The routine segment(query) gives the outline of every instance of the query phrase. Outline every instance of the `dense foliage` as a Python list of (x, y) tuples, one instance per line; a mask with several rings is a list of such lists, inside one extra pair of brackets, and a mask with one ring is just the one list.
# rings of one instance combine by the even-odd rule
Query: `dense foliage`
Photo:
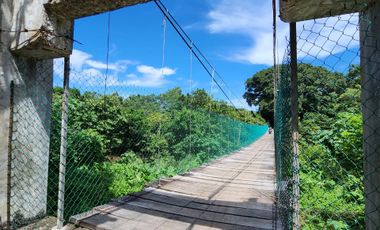
[[(119, 197), (132, 192), (140, 191), (146, 184), (164, 176), (172, 176), (198, 166), (219, 156), (230, 153), (252, 142), (266, 131), (265, 121), (258, 115), (243, 109), (236, 109), (222, 101), (217, 101), (212, 98), (203, 90), (196, 90), (189, 94), (184, 95), (178, 87), (160, 95), (135, 95), (125, 98), (115, 94), (103, 96), (93, 92), (81, 92), (76, 89), (70, 89), (68, 136), (65, 211), (66, 216), (86, 211), (97, 205), (107, 202), (110, 198)], [(49, 199), (50, 210), (55, 211), (59, 158), (62, 88), (55, 88), (53, 98), (53, 115), (49, 183)]]
[[(330, 71), (322, 67), (318, 67), (307, 64), (300, 64), (298, 68), (299, 88), (299, 108), (301, 141), (300, 142), (300, 163), (301, 195), (300, 199), (301, 209), (301, 223), (303, 229), (363, 229), (364, 223), (363, 172), (362, 127), (362, 118), (360, 106), (360, 72), (358, 66), (352, 66), (347, 74)], [(269, 122), (273, 125), (273, 82), (272, 67), (256, 74), (245, 83), (247, 91), (244, 96), (248, 103), (259, 106), (259, 113)]]

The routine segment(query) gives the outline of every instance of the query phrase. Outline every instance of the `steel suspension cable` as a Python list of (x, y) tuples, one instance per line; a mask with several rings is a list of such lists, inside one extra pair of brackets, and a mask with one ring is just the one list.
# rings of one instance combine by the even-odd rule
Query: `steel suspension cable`
[(105, 76), (104, 91), (104, 95), (106, 95), (107, 88), (107, 84), (109, 71), (109, 65), (110, 47), (110, 42), (111, 24), (111, 12), (108, 12), (107, 19), (107, 31), (106, 48), (106, 69)]
[(237, 98), (241, 101), (240, 97), (237, 97), (235, 93), (230, 89), (222, 77), (215, 69), (211, 63), (209, 61), (201, 50), (195, 45), (197, 44), (193, 44), (192, 40), (188, 35), (183, 29), (174, 17), (160, 0), (155, 0), (156, 4), (160, 4), (163, 9), (165, 9), (165, 10), (167, 14), (171, 19), (177, 25), (179, 30), (184, 36), (184, 37), (190, 41), (191, 41), (193, 49), (195, 49), (204, 60), (208, 66), (212, 69), (214, 69), (214, 75), (218, 76), (218, 77), (226, 87), (231, 93), (233, 96)]
[[(160, 0), (155, 0), (155, 2), (158, 7), (165, 16), (170, 23), (181, 38), (185, 43), (186, 45), (192, 52), (201, 65), (212, 79), (217, 86), (230, 103), (236, 110), (240, 112), (235, 105), (231, 99), (218, 81), (213, 77), (212, 76), (212, 70), (215, 69), (205, 57), (202, 52), (198, 49), (194, 43), (187, 34), (178, 23), (175, 19), (170, 13), (169, 11), (163, 4)], [(203, 61), (202, 62), (201, 56), (205, 60)], [(205, 65), (204, 61), (207, 61)], [(207, 65), (209, 65), (209, 68), (207, 68)]]
[(166, 15), (164, 15), (162, 23), (163, 31), (163, 36), (162, 53), (161, 73), (162, 72), (161, 74), (163, 75), (164, 73), (163, 74), (165, 63), (165, 56), (166, 40)]

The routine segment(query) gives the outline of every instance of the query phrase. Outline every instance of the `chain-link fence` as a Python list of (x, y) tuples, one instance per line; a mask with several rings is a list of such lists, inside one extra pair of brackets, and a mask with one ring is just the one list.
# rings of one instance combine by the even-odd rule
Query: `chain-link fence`
[[(69, 68), (61, 60), (45, 61), (26, 59), (21, 62), (24, 66), (18, 65), (23, 81), (15, 81), (12, 86), (11, 122), (10, 168), (10, 195), (9, 204), (11, 228), (19, 228), (34, 223), (30, 228), (46, 228), (56, 225), (57, 220), (45, 217), (57, 217), (66, 224), (72, 216), (89, 211), (116, 198), (140, 191), (146, 186), (163, 178), (182, 173), (199, 166), (251, 144), (266, 132), (268, 128), (262, 118), (254, 113), (234, 106), (231, 101), (232, 95), (226, 96), (227, 86), (213, 68), (209, 62), (200, 64), (193, 60), (194, 51), (190, 49), (190, 66), (189, 87), (162, 87), (151, 79), (147, 79), (142, 83), (138, 76), (118, 76), (109, 64), (107, 71), (95, 71), (91, 68), (85, 69)], [(211, 80), (195, 89), (192, 85), (192, 68), (204, 69), (208, 65), (206, 72), (211, 76)], [(141, 71), (154, 71), (154, 77), (161, 79), (170, 74), (170, 69), (162, 64), (161, 68), (140, 65)]]
[[(13, 119), (11, 150), (11, 189), (10, 206), (11, 228), (18, 228), (36, 222), (33, 228), (46, 227), (47, 223), (38, 221), (48, 216), (56, 217), (62, 211), (64, 222), (68, 221), (71, 216), (88, 211), (111, 200), (131, 193), (140, 191), (149, 183), (184, 172), (248, 145), (264, 134), (267, 129), (262, 119), (243, 109), (237, 109), (225, 102), (216, 100), (206, 90), (198, 89), (184, 93), (179, 87), (167, 91), (133, 86), (116, 86), (109, 82), (106, 75), (92, 75), (72, 69), (70, 75), (70, 86), (68, 104), (68, 119), (67, 128), (62, 129), (64, 89), (58, 85), (63, 85), (64, 71), (64, 64), (57, 60), (54, 67), (52, 61), (37, 61), (36, 73), (25, 72), (24, 79), (35, 82), (27, 87), (21, 82), (14, 82), (12, 93), (12, 115)], [(60, 155), (63, 145), (66, 145), (65, 182), (59, 177), (63, 164)], [(62, 206), (58, 207), (60, 184), (64, 183)], [(62, 140), (62, 132), (67, 132), (67, 137)], [(54, 68), (54, 88), (52, 77)], [(57, 222), (53, 219), (51, 225)]]
[[(297, 23), (298, 103), (299, 114), (292, 116), (298, 116), (300, 120), (299, 158), (300, 164), (300, 199), (294, 196), (294, 180), (292, 174), (299, 172), (294, 169), (294, 154), (291, 145), (292, 135), (290, 107), (291, 89), (291, 75), (290, 54), (286, 55), (276, 79), (278, 88), (276, 98), (275, 122), (278, 212), (285, 228), (322, 229), (379, 229), (379, 169), (380, 165), (378, 140), (379, 116), (379, 53), (378, 49), (379, 39), (375, 38), (375, 31), (379, 31), (379, 25), (375, 19), (378, 12), (374, 9), (379, 8), (378, 4), (363, 7), (364, 12), (329, 17)], [(300, 209), (294, 209), (296, 203), (300, 204)], [(294, 217), (299, 215), (299, 221)]]
[(275, 120), (274, 125), (275, 138), (276, 168), (277, 194), (277, 202), (278, 216), (282, 223), (284, 228), (290, 228), (292, 221), (292, 210), (290, 205), (292, 197), (292, 161), (293, 154), (292, 153), (293, 147), (292, 142), (291, 113), (290, 109), (291, 105), (290, 70), (290, 59), (288, 59), (289, 55), (287, 55), (282, 66), (276, 66), (276, 71), (278, 67), (281, 75), (276, 79), (278, 88), (276, 95)]
[[(299, 32), (298, 41), (300, 98), (299, 102), (302, 109), (300, 113), (301, 120), (301, 131), (302, 139), (300, 144), (302, 151), (300, 156), (301, 178), (301, 191), (300, 204), (301, 226), (321, 226), (332, 227), (337, 226), (353, 228), (364, 228), (364, 206), (362, 177), (363, 173), (362, 162), (363, 158), (362, 141), (362, 128), (360, 102), (360, 75), (357, 69), (359, 62), (359, 47), (358, 14), (353, 14), (314, 20), (309, 26), (307, 22)], [(335, 207), (340, 207), (338, 211)]]
[[(228, 154), (249, 144), (265, 133), (266, 126), (254, 125), (250, 122), (256, 122), (249, 113), (242, 110), (238, 112), (225, 103), (213, 100), (204, 90), (196, 90), (189, 94), (183, 94), (179, 88), (157, 94), (145, 93), (143, 88), (129, 87), (116, 87), (108, 86), (104, 94), (104, 84), (100, 81), (92, 85), (91, 81), (102, 79), (97, 76), (83, 76), (83, 72), (76, 80), (76, 73), (72, 71), (69, 107), (69, 117), (67, 143), (67, 156), (64, 213), (67, 221), (71, 216), (90, 210), (98, 205), (106, 203), (112, 199), (134, 192), (140, 191), (147, 183), (155, 181), (162, 177), (172, 176), (198, 166), (223, 155)], [(59, 158), (61, 103), (62, 105), (62, 88), (55, 88), (53, 99), (53, 121), (49, 181), (49, 192), (52, 198), (52, 204), (56, 205)], [(226, 115), (226, 111), (233, 112), (238, 116), (242, 113), (247, 113), (241, 118), (249, 120), (245, 122), (233, 119)], [(130, 94), (134, 91), (142, 90), (142, 94)], [(127, 98), (122, 96), (130, 93)]]
[(51, 76), (53, 72), (53, 61), (43, 61), (35, 59), (30, 59), (18, 58), (17, 62), (19, 73), (19, 78), (13, 80), (10, 87), (11, 91), (10, 143), (9, 146), (9, 186), (8, 203), (9, 207), (8, 212), (10, 219), (11, 226), (15, 228), (29, 223), (46, 215), (47, 211), (47, 200), (48, 170), (50, 138), (51, 116), (51, 100), (53, 81)]

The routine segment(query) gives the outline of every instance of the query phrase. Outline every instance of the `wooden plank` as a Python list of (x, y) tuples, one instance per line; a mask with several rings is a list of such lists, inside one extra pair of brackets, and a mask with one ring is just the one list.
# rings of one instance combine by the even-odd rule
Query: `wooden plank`
[[(184, 201), (182, 200), (187, 200), (186, 203), (197, 203), (200, 205), (209, 205), (211, 204), (215, 206), (221, 206), (229, 208), (229, 207), (234, 208), (265, 210), (271, 210), (272, 208), (272, 204), (259, 204), (252, 199), (250, 200), (252, 201), (241, 204), (243, 203), (238, 203), (219, 200), (206, 200), (198, 198), (199, 197), (186, 196), (186, 194), (182, 194), (174, 192), (170, 192), (165, 190), (157, 189), (153, 189), (155, 190), (151, 190), (151, 192), (146, 194), (141, 197), (144, 198), (149, 198), (156, 197), (154, 198), (163, 200), (161, 196), (173, 199), (174, 199), (175, 204), (179, 200)], [(251, 197), (257, 197), (261, 194), (257, 192), (255, 194), (255, 190), (250, 191), (252, 192)]]
[[(263, 181), (270, 182), (268, 183), (273, 183), (274, 177), (274, 173), (268, 174), (261, 174), (257, 175), (253, 173), (242, 173), (239, 177), (234, 180), (234, 183), (241, 184), (250, 184), (250, 182)], [(225, 182), (227, 181), (225, 178), (221, 177), (204, 174), (200, 174), (198, 173), (190, 176), (190, 178), (194, 178), (204, 180), (213, 180)]]
[[(121, 208), (125, 208), (129, 206), (135, 206), (146, 209), (173, 215), (180, 215), (185, 217), (194, 219), (198, 219), (210, 222), (214, 222), (233, 225), (239, 225), (251, 227), (262, 227), (270, 229), (272, 226), (272, 220), (266, 218), (250, 217), (239, 215), (235, 215), (218, 212), (214, 212), (207, 210), (202, 210), (184, 207), (177, 207), (164, 204), (157, 202), (138, 199), (120, 207)], [(149, 219), (143, 218), (149, 221)]]
[(283, 21), (288, 22), (295, 22), (325, 17), (351, 13), (360, 12), (366, 9), (368, 5), (373, 4), (376, 0), (280, 0), (280, 17)]
[(172, 216), (166, 213), (157, 212), (153, 210), (145, 209), (139, 207), (129, 206), (119, 206), (118, 209), (110, 213), (100, 213), (84, 219), (77, 223), (79, 225), (86, 228), (91, 229), (151, 229), (159, 226), (169, 218)]
[[(222, 173), (218, 171), (226, 171), (231, 173), (239, 171), (240, 170), (233, 169), (229, 168), (231, 169), (217, 167), (213, 167), (212, 165), (208, 167), (207, 170), (200, 171), (196, 171), (196, 173), (199, 172), (206, 174), (213, 175), (219, 175)], [(253, 168), (255, 169), (248, 168), (250, 169), (246, 169), (245, 172), (260, 173), (275, 173), (274, 169), (261, 169)]]
[[(272, 217), (272, 212), (270, 209), (265, 210), (261, 207), (255, 208), (255, 205), (248, 208), (242, 208), (237, 205), (219, 205), (213, 202), (202, 203), (202, 201), (188, 200), (184, 204), (183, 199), (179, 198), (167, 197), (161, 195), (155, 194), (146, 194), (140, 197), (134, 201), (141, 202), (154, 202), (165, 205), (170, 205), (178, 207), (187, 208), (193, 209), (201, 211), (209, 211), (243, 216), (260, 218), (269, 219)], [(131, 202), (127, 204), (134, 204)]]
[(273, 181), (252, 179), (251, 181), (247, 182), (239, 182), (239, 179), (233, 180), (234, 181), (230, 181), (227, 179), (213, 179), (209, 178), (191, 177), (181, 177), (183, 178), (178, 178), (177, 181), (187, 182), (192, 183), (197, 183), (211, 184), (214, 186), (220, 186), (224, 185), (228, 182), (228, 186), (232, 186), (238, 188), (250, 188), (259, 187), (264, 188), (262, 187), (269, 188), (269, 189), (274, 187), (274, 185)]

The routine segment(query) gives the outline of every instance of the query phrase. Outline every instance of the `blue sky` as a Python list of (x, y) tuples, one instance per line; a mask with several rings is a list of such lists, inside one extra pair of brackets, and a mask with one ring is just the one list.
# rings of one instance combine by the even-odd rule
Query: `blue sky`
[[(104, 86), (107, 82), (106, 93), (117, 92), (121, 95), (160, 93), (174, 87), (181, 87), (184, 92), (197, 88), (203, 88), (211, 92), (216, 99), (227, 100), (215, 85), (211, 84), (210, 78), (194, 58), (190, 69), (191, 58), (190, 52), (171, 26), (167, 21), (163, 67), (163, 15), (157, 7), (154, 2), (150, 2), (118, 10), (111, 12), (109, 63), (109, 70), (107, 80), (105, 80), (105, 75), (107, 51), (107, 23), (108, 13), (76, 20), (74, 39), (83, 44), (75, 43), (71, 59), (72, 65), (71, 87), (76, 87), (84, 90), (104, 92)], [(162, 0), (176, 19), (182, 26), (224, 79), (228, 86), (222, 85), (230, 96), (236, 106), (248, 108), (241, 96), (244, 92), (244, 81), (255, 73), (272, 65), (272, 14), (271, 1), (253, 0)], [(326, 45), (320, 38), (309, 43), (312, 34), (330, 33), (313, 27), (310, 31), (306, 30), (301, 36), (305, 36), (305, 40), (298, 45), (308, 51), (308, 56), (319, 55), (322, 60), (331, 55), (317, 50), (310, 50), (310, 46), (319, 42)], [(355, 18), (350, 17), (353, 25), (347, 27), (347, 23), (340, 26), (349, 34), (346, 40), (355, 34)], [(280, 38), (285, 38), (288, 32), (286, 24), (279, 22), (278, 33)], [(286, 46), (285, 39), (279, 39), (278, 44), (280, 57), (282, 57)], [(56, 76), (62, 76), (62, 61), (55, 61)], [(347, 42), (338, 34), (330, 36), (336, 38), (335, 47), (338, 42)], [(299, 29), (314, 25), (311, 21), (299, 25)], [(321, 25), (332, 24), (338, 26), (335, 19), (328, 22), (322, 21)], [(55, 77), (55, 85), (61, 85), (61, 77)], [(347, 51), (337, 49), (332, 53), (344, 53)], [(333, 50), (334, 43), (327, 47)], [(355, 44), (348, 48), (355, 49)]]

